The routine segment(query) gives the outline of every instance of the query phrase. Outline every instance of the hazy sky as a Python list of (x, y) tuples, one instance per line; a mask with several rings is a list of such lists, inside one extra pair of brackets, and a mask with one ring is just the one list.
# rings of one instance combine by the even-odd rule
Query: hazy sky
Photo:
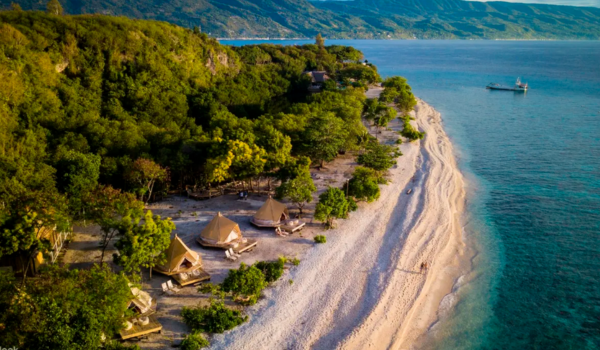
[[(517, 0), (501, 0), (509, 2), (530, 3), (536, 3), (551, 4), (560, 5), (581, 6), (587, 6), (600, 7), (600, 0)], [(477, 1), (479, 0), (474, 0)]]

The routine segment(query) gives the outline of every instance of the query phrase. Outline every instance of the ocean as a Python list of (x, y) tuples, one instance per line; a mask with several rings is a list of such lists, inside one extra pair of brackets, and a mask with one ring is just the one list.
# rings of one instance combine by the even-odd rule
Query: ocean
[[(467, 209), (464, 219), (464, 238), (472, 251), (469, 271), (457, 281), (454, 292), (443, 300), (439, 320), (416, 346), (425, 349), (600, 349), (600, 42), (576, 41), (409, 41), (330, 40), (326, 44), (351, 45), (362, 51), (368, 61), (374, 63), (382, 76), (400, 75), (407, 78), (415, 94), (441, 112), (445, 128), (455, 147), (458, 162), (467, 180)], [(511, 86), (518, 76), (531, 87), (527, 93), (485, 90), (485, 86), (492, 81)], [(239, 45), (257, 43), (253, 41), (226, 41), (225, 44)], [(301, 44), (307, 41), (274, 41), (281, 44)]]

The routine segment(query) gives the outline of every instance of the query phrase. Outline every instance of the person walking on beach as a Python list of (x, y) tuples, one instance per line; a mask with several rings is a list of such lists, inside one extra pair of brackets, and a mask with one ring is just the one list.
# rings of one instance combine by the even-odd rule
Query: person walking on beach
[(421, 266), (420, 267), (420, 273), (423, 274), (423, 271), (427, 271), (428, 267), (428, 266), (427, 262), (422, 262)]

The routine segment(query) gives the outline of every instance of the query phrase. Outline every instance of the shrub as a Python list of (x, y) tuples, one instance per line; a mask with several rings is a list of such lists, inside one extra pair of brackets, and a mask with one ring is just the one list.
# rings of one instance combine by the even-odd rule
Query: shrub
[(294, 266), (298, 266), (300, 264), (300, 260), (298, 258), (294, 258), (292, 261), (292, 263)]
[(205, 283), (198, 287), (198, 292), (203, 293), (209, 293), (215, 295), (219, 294), (221, 291), (221, 286), (217, 284), (218, 285), (216, 285), (212, 283)]
[(315, 243), (319, 244), (326, 243), (326, 236), (322, 235), (318, 235), (314, 237), (314, 239)]
[(282, 275), (284, 266), (286, 259), (281, 257), (276, 261), (263, 261), (257, 262), (254, 266), (260, 270), (261, 270), (264, 275), (265, 280), (267, 283), (271, 283), (279, 279)]
[(363, 200), (370, 202), (379, 198), (380, 194), (380, 189), (378, 184), (386, 182), (385, 180), (379, 176), (375, 170), (363, 167), (357, 167), (354, 172), (352, 177), (349, 182), (349, 194), (359, 200)]
[(367, 147), (367, 151), (363, 154), (359, 155), (357, 159), (357, 163), (370, 168), (374, 169), (378, 171), (383, 171), (387, 170), (396, 164), (395, 158), (403, 154), (396, 148), (388, 145), (383, 145), (376, 142), (371, 142)]
[(415, 129), (410, 123), (410, 118), (407, 114), (405, 117), (401, 118), (404, 122), (404, 126), (402, 132), (401, 130), (401, 135), (407, 138), (411, 141), (424, 138), (425, 132), (420, 132)]
[(182, 342), (180, 348), (183, 350), (198, 350), (202, 348), (208, 347), (210, 344), (199, 332), (195, 332), (193, 333), (188, 335)]
[(358, 208), (358, 206), (356, 202), (353, 198), (348, 198), (349, 210), (351, 212), (356, 211)]
[(223, 291), (232, 293), (234, 297), (243, 296), (246, 298), (245, 303), (250, 304), (255, 304), (262, 290), (266, 287), (267, 283), (265, 279), (265, 276), (261, 270), (255, 266), (248, 266), (242, 263), (239, 269), (235, 270), (235, 269), (230, 270), (228, 275), (222, 284), (221, 287)]
[(239, 325), (247, 320), (247, 316), (241, 316), (241, 312), (237, 310), (233, 310), (225, 306), (224, 302), (211, 300), (210, 305), (202, 307), (184, 307), (182, 311), (182, 316), (186, 324), (195, 332), (222, 333)]
[(291, 285), (293, 285), (294, 282), (293, 279), (289, 279), (288, 283)]

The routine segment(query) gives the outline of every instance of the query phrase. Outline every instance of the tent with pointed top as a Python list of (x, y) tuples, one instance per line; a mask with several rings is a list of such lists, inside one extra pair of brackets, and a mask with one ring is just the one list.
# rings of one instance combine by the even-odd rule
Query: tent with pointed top
[(200, 243), (205, 242), (213, 245), (226, 244), (238, 240), (242, 238), (242, 234), (238, 224), (224, 216), (219, 212), (203, 230), (200, 234)]
[(269, 197), (262, 207), (258, 210), (254, 216), (251, 221), (255, 225), (261, 227), (277, 227), (281, 225), (283, 221), (287, 220), (289, 217), (289, 213), (287, 207), (283, 204)]
[(162, 265), (156, 266), (155, 268), (158, 272), (169, 275), (185, 272), (194, 268), (202, 266), (202, 260), (199, 254), (193, 251), (176, 235), (175, 236), (165, 253), (166, 257), (166, 262)]

